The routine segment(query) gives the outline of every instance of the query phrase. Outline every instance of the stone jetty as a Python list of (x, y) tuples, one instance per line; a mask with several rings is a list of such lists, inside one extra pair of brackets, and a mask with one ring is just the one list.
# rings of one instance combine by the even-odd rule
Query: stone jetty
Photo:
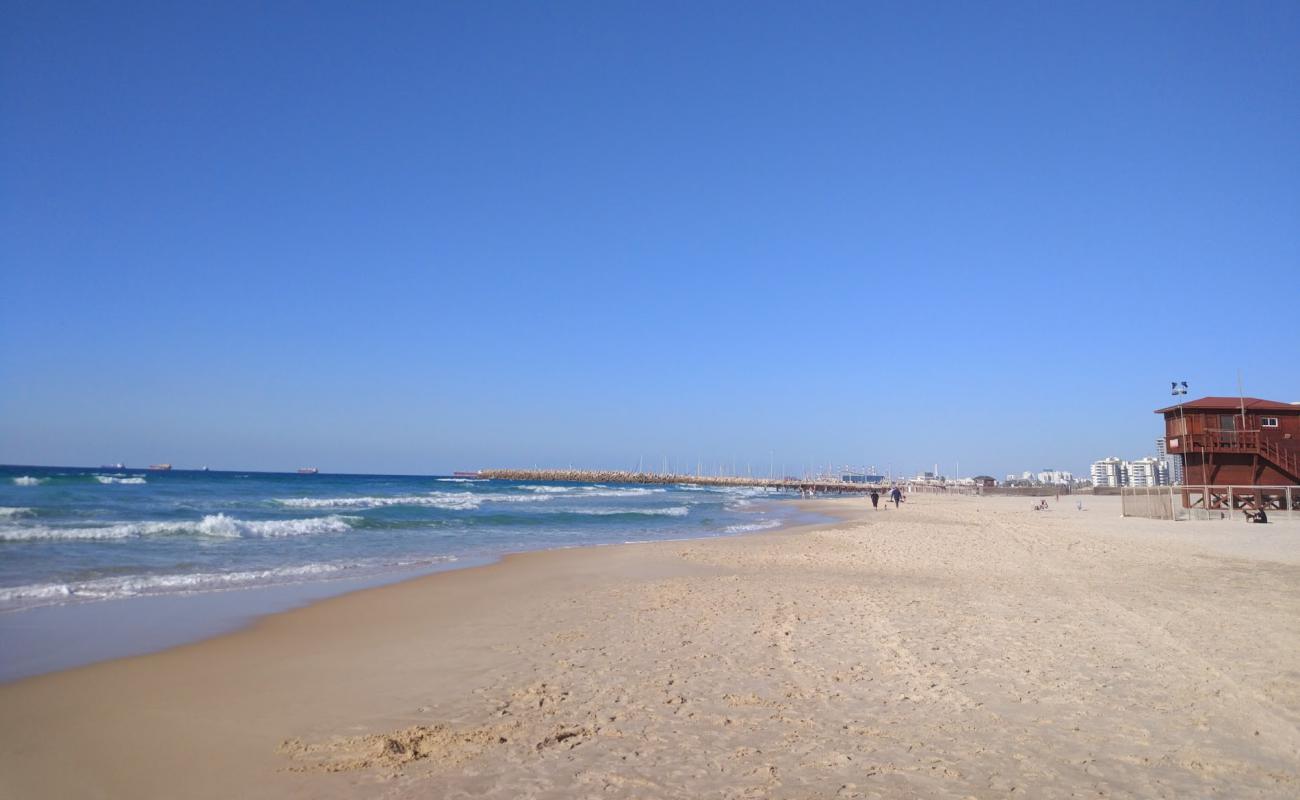
[(710, 476), (682, 474), (603, 470), (547, 469), (488, 469), (477, 472), (480, 478), (517, 481), (598, 483), (613, 484), (669, 484), (730, 487), (759, 487), (803, 493), (814, 492), (819, 494), (862, 493), (890, 488), (883, 484), (858, 484), (839, 481), (799, 479), (777, 479), (731, 476)]

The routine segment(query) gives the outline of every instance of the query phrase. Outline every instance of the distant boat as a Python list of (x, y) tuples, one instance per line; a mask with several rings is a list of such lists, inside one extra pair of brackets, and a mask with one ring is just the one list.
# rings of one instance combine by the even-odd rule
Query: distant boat
[(313, 467), (306, 467), (304, 468), (300, 468), (297, 470), (297, 474), (304, 475), (313, 475), (318, 474), (319, 470)]
[(118, 463), (105, 465), (101, 465), (101, 469), (110, 469), (121, 470), (125, 469), (124, 463)]
[(172, 465), (169, 463), (164, 463), (162, 464), (157, 464), (151, 465), (147, 468), (152, 471), (169, 471), (172, 469)]
[(453, 477), (468, 478), (475, 478), (479, 477), (479, 473), (476, 471), (456, 471), (453, 473)]
[(208, 466), (204, 465), (201, 469), (201, 471), (206, 472), (210, 471)]

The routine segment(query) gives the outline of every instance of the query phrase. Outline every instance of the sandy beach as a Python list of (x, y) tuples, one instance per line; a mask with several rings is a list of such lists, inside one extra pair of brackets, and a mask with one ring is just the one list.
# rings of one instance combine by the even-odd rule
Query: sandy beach
[(1300, 521), (1261, 526), (1222, 522), (1171, 523), (1119, 518), (1117, 498), (1088, 498), (1080, 512), (1069, 497), (1042, 513), (1022, 499), (916, 496), (901, 509), (873, 512), (865, 499), (813, 500), (813, 509), (839, 517), (836, 524), (741, 537), (542, 552), (347, 595), (265, 618), (247, 630), (160, 653), (113, 661), (0, 686), (0, 797), (176, 797), (681, 797), (1293, 797), (1300, 793)]

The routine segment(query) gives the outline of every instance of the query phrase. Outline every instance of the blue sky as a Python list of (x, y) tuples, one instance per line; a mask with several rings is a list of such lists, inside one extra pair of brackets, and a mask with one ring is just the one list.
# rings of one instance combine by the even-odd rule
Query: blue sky
[(1300, 327), (1293, 322), (1300, 252), (1300, 6), (1295, 3), (361, 3), (77, 4), (4, 0), (0, 40), (0, 463), (172, 462), (180, 466), (416, 472), (540, 464), (615, 467), (726, 461), (794, 472), (813, 461), (995, 473), (1050, 467), (1081, 470), (1096, 457), (1150, 453), (1171, 379), (1189, 380), (1193, 394), (1235, 394), (1238, 369), (1247, 395), (1300, 401)]

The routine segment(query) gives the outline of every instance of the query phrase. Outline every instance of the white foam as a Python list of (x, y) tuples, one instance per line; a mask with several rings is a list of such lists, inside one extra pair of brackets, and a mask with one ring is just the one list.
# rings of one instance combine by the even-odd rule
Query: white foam
[(667, 492), (665, 488), (636, 488), (614, 489), (597, 485), (589, 487), (581, 487), (583, 493), (578, 496), (589, 497), (632, 497)]
[(465, 483), (471, 483), (486, 482), (490, 479), (466, 478), (452, 477), (448, 478), (438, 478), (435, 480), (442, 482)]
[(781, 525), (781, 521), (777, 520), (767, 520), (762, 522), (741, 524), (732, 525), (724, 528), (724, 533), (732, 534), (772, 529)]
[(518, 502), (527, 503), (546, 502), (552, 500), (552, 496), (547, 494), (535, 495), (523, 495), (515, 494), (511, 495), (502, 494), (498, 495), (480, 495), (481, 500), (485, 502)]
[(635, 515), (658, 516), (683, 517), (689, 514), (690, 509), (684, 505), (664, 508), (633, 508), (621, 509), (603, 508), (597, 509), (589, 508), (560, 510), (556, 513), (568, 513), (580, 515), (610, 516), (617, 515)]
[(6, 526), (0, 528), (0, 541), (55, 540), (72, 540), (121, 539), (141, 535), (138, 524), (122, 524), (84, 528), (63, 528), (39, 526), (27, 527)]
[(668, 488), (656, 487), (634, 487), (612, 488), (602, 484), (572, 486), (526, 485), (521, 487), (535, 492), (550, 493), (579, 493), (578, 496), (593, 497), (623, 497), (640, 496), (667, 492)]
[(428, 506), (452, 510), (473, 509), (479, 506), (482, 496), (467, 492), (452, 493), (444, 492), (434, 492), (427, 495), (381, 496), (346, 497), (338, 498), (296, 498), (278, 499), (274, 502), (290, 507), (307, 508), (365, 509), (393, 506)]
[(342, 533), (353, 529), (346, 517), (334, 515), (323, 517), (284, 520), (244, 521), (218, 514), (205, 516), (198, 526), (198, 532), (203, 535), (231, 538), (272, 538), (329, 533)]
[(96, 480), (102, 484), (143, 485), (147, 483), (146, 479), (142, 476), (132, 476), (128, 477), (105, 475), (95, 475)]
[(397, 506), (415, 506), (439, 508), (449, 510), (476, 510), (483, 502), (517, 502), (532, 503), (548, 501), (552, 498), (548, 495), (496, 494), (477, 494), (470, 492), (433, 492), (426, 495), (376, 496), (329, 498), (286, 498), (274, 500), (279, 504), (290, 507), (321, 509), (364, 509)]
[(454, 555), (388, 564), (362, 563), (315, 563), (266, 569), (229, 572), (123, 576), (76, 582), (35, 584), (0, 589), (0, 607), (28, 607), (70, 600), (102, 600), (154, 594), (202, 592), (261, 585), (291, 583), (334, 577), (348, 577), (345, 573), (353, 573), (366, 568), (372, 571), (404, 568), (456, 561)]
[(745, 486), (734, 487), (728, 486), (726, 487), (719, 487), (718, 490), (724, 493), (745, 497), (752, 497), (765, 496), (781, 490), (767, 487)]
[(11, 605), (25, 601), (66, 598), (71, 595), (70, 587), (65, 584), (34, 584), (4, 589), (0, 589), (0, 605)]
[(30, 476), (18, 476), (13, 478), (13, 483), (19, 486), (35, 486), (43, 483), (48, 479), (42, 478), (38, 478)]
[(32, 513), (33, 509), (24, 507), (0, 507), (0, 518), (6, 518), (11, 517), (24, 516)]
[(0, 528), (0, 541), (51, 540), (116, 540), (169, 535), (193, 535), (223, 538), (266, 538), (346, 532), (352, 528), (347, 518), (335, 515), (301, 519), (250, 521), (235, 519), (222, 514), (208, 515), (197, 521), (151, 522), (138, 522), (89, 527), (9, 526)]
[(757, 497), (783, 493), (783, 489), (775, 487), (751, 486), (707, 486), (687, 484), (677, 484), (672, 487), (676, 490), (725, 494), (738, 497)]

